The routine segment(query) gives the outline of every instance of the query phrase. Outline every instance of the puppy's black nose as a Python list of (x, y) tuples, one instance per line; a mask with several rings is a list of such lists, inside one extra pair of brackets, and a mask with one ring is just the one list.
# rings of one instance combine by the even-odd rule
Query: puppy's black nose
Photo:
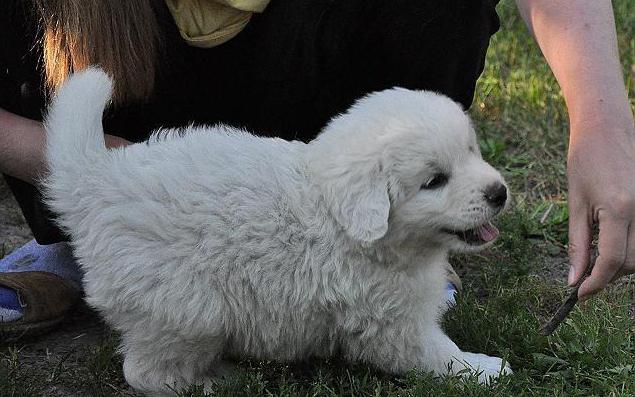
[(499, 208), (503, 206), (507, 199), (507, 190), (506, 186), (501, 183), (496, 183), (486, 188), (484, 192), (484, 196), (488, 204), (495, 208)]

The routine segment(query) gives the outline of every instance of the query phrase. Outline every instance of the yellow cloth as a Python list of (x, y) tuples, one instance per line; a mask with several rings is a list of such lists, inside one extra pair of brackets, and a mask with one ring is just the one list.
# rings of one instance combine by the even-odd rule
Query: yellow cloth
[(177, 25), (181, 35), (190, 45), (205, 48), (209, 48), (223, 43), (234, 37), (246, 26), (254, 12), (262, 12), (271, 0), (165, 0), (168, 7)]

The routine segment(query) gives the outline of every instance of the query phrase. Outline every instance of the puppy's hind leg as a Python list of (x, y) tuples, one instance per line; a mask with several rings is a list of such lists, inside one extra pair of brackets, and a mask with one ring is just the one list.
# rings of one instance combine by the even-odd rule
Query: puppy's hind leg
[(165, 343), (165, 338), (162, 340), (151, 343), (131, 343), (129, 338), (124, 345), (124, 359), (123, 370), (126, 380), (133, 388), (151, 396), (174, 396), (178, 391), (191, 385), (203, 385), (207, 391), (213, 385), (214, 377), (227, 373), (226, 364), (221, 361), (222, 347), (218, 340), (213, 341), (207, 340), (175, 340)]

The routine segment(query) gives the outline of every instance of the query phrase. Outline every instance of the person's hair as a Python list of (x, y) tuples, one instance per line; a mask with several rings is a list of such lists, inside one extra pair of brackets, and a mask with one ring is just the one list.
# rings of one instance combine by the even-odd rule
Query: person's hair
[(49, 92), (53, 92), (59, 87), (69, 74), (91, 65), (99, 65), (115, 80), (114, 103), (121, 103), (142, 100), (148, 97), (153, 89), (155, 78), (155, 66), (159, 43), (159, 31), (158, 24), (151, 0), (34, 0), (41, 23), (43, 54), (43, 63), (45, 82)]

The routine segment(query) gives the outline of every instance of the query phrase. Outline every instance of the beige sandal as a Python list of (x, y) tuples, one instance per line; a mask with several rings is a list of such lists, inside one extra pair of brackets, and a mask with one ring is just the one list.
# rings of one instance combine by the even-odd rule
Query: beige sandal
[(23, 316), (18, 320), (7, 322), (0, 322), (0, 339), (7, 340), (15, 339), (25, 336), (32, 336), (46, 332), (62, 321), (69, 310), (80, 299), (80, 293), (69, 285), (66, 281), (54, 274), (47, 272), (33, 271), (25, 272), (6, 272), (0, 273), (0, 285), (16, 290), (20, 303), (23, 308)]

